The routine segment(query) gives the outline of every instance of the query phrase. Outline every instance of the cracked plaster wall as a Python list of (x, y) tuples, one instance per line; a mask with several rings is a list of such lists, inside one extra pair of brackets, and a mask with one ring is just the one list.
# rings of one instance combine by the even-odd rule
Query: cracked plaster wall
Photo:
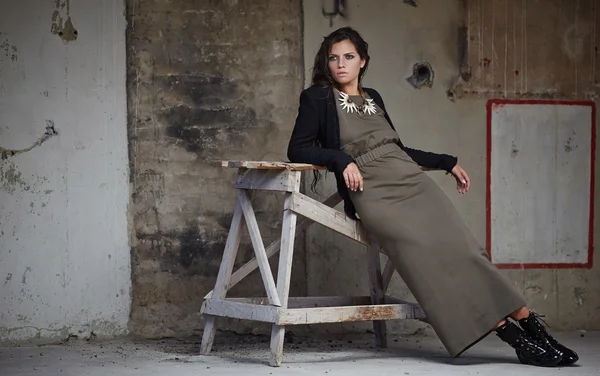
[(70, 335), (86, 337), (93, 333), (99, 336), (111, 336), (127, 332), (130, 303), (130, 276), (127, 213), (129, 194), (127, 162), (125, 70), (125, 6), (122, 0), (90, 2), (27, 0), (0, 4), (0, 147), (14, 150), (28, 148), (44, 134), (47, 120), (53, 121), (59, 133), (29, 151), (0, 159), (0, 343), (16, 343), (25, 341), (44, 342), (63, 339)]

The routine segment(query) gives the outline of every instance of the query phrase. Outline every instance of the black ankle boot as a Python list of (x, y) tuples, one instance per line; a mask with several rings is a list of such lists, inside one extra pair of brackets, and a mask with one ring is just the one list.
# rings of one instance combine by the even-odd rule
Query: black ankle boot
[(563, 360), (557, 365), (562, 366), (566, 366), (573, 365), (579, 358), (576, 352), (568, 348), (561, 344), (549, 334), (542, 324), (536, 319), (541, 316), (530, 311), (530, 316), (524, 319), (518, 321), (520, 326), (529, 334), (545, 345), (550, 346), (554, 348), (563, 354)]
[(521, 363), (537, 366), (550, 367), (556, 366), (562, 359), (562, 354), (553, 347), (542, 344), (526, 332), (522, 330), (513, 323), (506, 321), (506, 323), (496, 329), (496, 333), (499, 338), (514, 348)]

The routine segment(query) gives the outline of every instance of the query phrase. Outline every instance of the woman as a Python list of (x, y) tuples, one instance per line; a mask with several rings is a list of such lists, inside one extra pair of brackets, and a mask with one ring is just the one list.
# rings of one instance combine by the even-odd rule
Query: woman
[[(338, 192), (344, 198), (344, 210), (350, 218), (359, 219), (376, 238), (425, 312), (430, 323), (452, 357), (457, 357), (492, 331), (514, 348), (521, 363), (539, 366), (560, 366), (573, 364), (579, 359), (576, 353), (560, 344), (549, 335), (509, 282), (489, 261), (485, 251), (476, 241), (443, 191), (424, 173), (422, 169), (442, 169), (456, 177), (459, 193), (469, 191), (469, 177), (453, 156), (412, 149), (403, 145), (391, 122), (381, 97), (376, 90), (362, 87), (361, 82), (369, 64), (368, 45), (353, 28), (340, 28), (324, 39), (314, 61), (312, 86), (301, 93), (298, 114), (288, 149), (289, 161), (325, 166), (336, 175)], [(509, 317), (520, 324), (509, 321)]]

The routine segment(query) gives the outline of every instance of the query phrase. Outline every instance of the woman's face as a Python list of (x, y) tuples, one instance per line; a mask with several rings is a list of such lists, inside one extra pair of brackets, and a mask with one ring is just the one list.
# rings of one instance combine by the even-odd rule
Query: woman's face
[(356, 87), (358, 84), (358, 76), (361, 68), (365, 66), (366, 60), (361, 58), (352, 42), (348, 40), (344, 40), (333, 45), (329, 53), (328, 64), (329, 69), (333, 77), (340, 85), (344, 86), (353, 85), (356, 81)]

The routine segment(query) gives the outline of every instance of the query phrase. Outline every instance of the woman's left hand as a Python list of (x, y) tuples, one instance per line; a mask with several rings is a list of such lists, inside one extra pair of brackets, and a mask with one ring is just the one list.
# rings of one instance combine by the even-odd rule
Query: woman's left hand
[(450, 171), (455, 178), (457, 182), (457, 191), (462, 194), (467, 193), (470, 187), (470, 180), (466, 172), (460, 165), (456, 164), (454, 168)]

